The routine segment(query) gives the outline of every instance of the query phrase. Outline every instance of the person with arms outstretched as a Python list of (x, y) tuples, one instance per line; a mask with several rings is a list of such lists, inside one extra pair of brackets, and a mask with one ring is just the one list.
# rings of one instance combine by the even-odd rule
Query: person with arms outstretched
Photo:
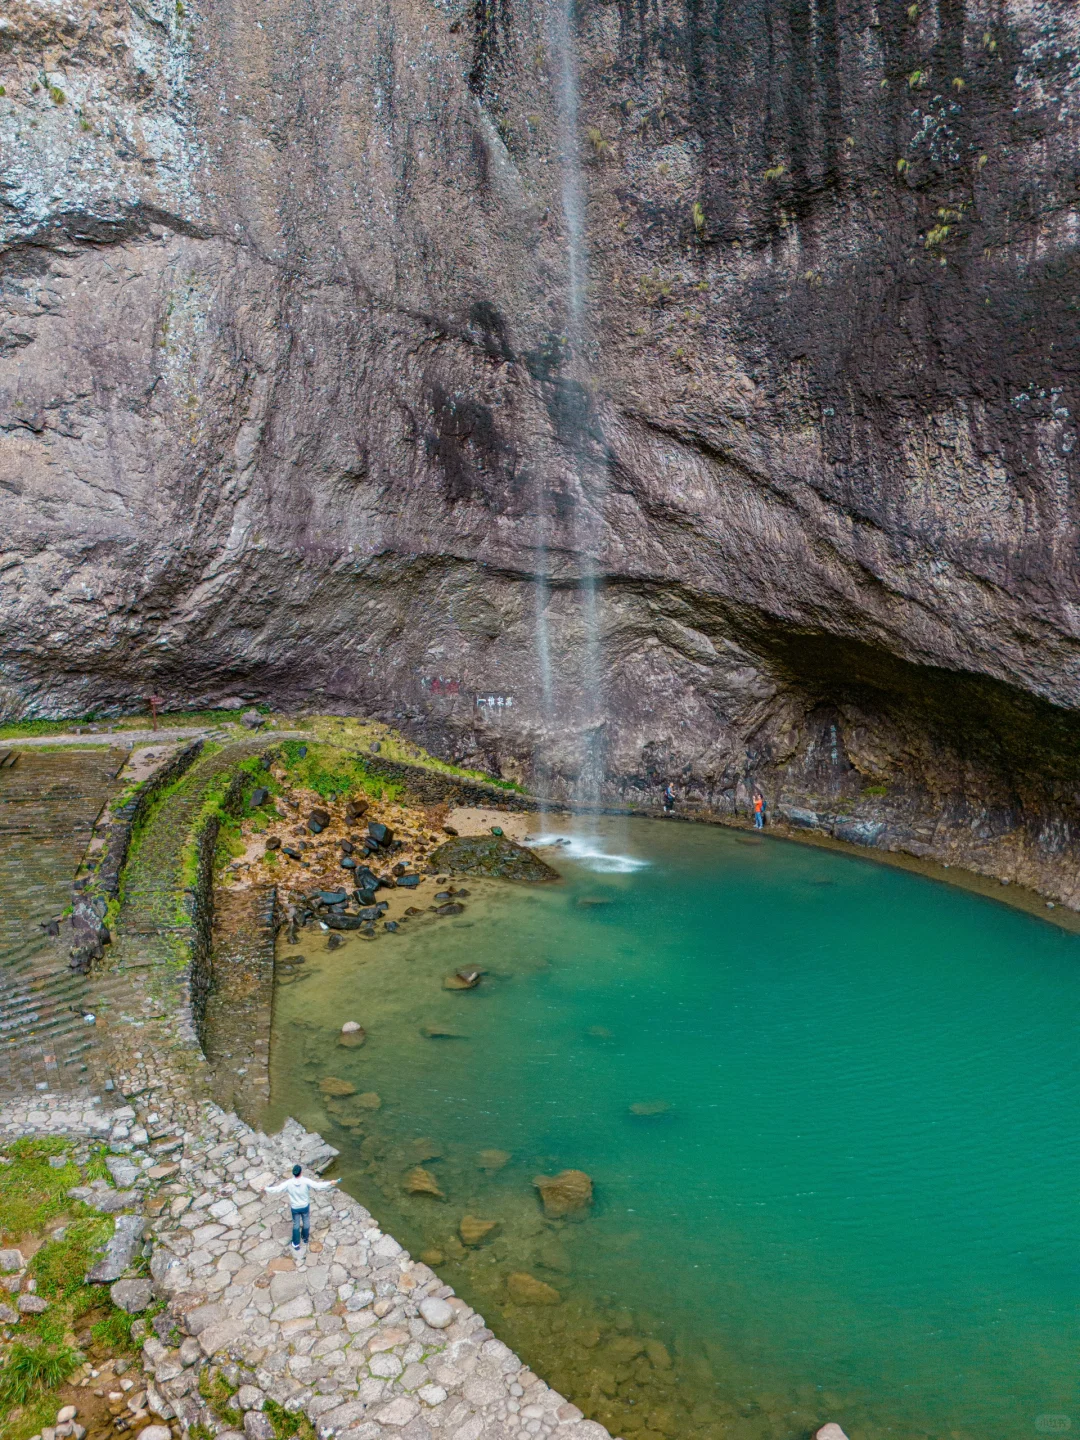
[(299, 1256), (302, 1241), (305, 1247), (309, 1242), (310, 1223), (310, 1193), (314, 1190), (328, 1189), (337, 1184), (339, 1180), (324, 1181), (303, 1176), (301, 1164), (294, 1164), (290, 1178), (276, 1185), (266, 1187), (266, 1194), (286, 1192), (290, 1203), (292, 1218), (292, 1248), (294, 1255)]

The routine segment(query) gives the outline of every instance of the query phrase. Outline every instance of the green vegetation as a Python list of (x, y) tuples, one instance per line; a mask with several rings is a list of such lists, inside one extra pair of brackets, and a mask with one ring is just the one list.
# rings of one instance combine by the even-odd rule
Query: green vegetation
[(57, 1139), (18, 1139), (5, 1149), (9, 1163), (0, 1167), (0, 1239), (16, 1242), (25, 1234), (42, 1230), (49, 1221), (73, 1210), (82, 1211), (83, 1207), (69, 1200), (67, 1190), (81, 1182), (79, 1167), (70, 1160), (56, 1169), (49, 1164), (49, 1157), (66, 1156), (70, 1149), (70, 1143)]
[(864, 787), (862, 793), (864, 796), (877, 797), (882, 797), (888, 794), (888, 786), (881, 784)]
[(273, 1400), (267, 1399), (264, 1404), (264, 1411), (274, 1427), (276, 1440), (292, 1440), (294, 1436), (299, 1440), (315, 1440), (315, 1431), (307, 1417), (289, 1411)]
[(68, 1299), (82, 1286), (83, 1278), (111, 1233), (113, 1224), (106, 1216), (78, 1219), (65, 1227), (62, 1238), (49, 1240), (34, 1256), (28, 1268), (37, 1279), (39, 1292), (50, 1300)]
[(131, 1351), (137, 1347), (132, 1335), (132, 1327), (136, 1318), (117, 1308), (113, 1308), (106, 1317), (91, 1327), (91, 1335), (95, 1343), (111, 1351)]
[(401, 795), (403, 786), (371, 774), (363, 757), (330, 746), (286, 740), (282, 745), (282, 755), (291, 780), (327, 800), (362, 792), (374, 799), (394, 801)]
[(217, 1415), (235, 1430), (243, 1427), (243, 1414), (230, 1403), (237, 1390), (236, 1386), (228, 1382), (220, 1370), (203, 1369), (200, 1374), (198, 1383), (200, 1395), (213, 1407)]
[(48, 90), (49, 97), (55, 105), (63, 105), (66, 101), (66, 97), (65, 93), (59, 86), (51, 85)]
[(40, 1344), (31, 1345), (18, 1341), (13, 1344), (5, 1364), (0, 1369), (0, 1407), (5, 1409), (25, 1405), (46, 1390), (52, 1390), (64, 1383), (81, 1362), (79, 1353), (66, 1346), (54, 1347)]

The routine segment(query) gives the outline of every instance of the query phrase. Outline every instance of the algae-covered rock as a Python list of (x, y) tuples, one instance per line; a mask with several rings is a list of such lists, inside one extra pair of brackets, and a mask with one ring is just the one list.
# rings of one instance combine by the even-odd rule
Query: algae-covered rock
[(584, 1212), (593, 1202), (593, 1188), (591, 1179), (585, 1172), (578, 1170), (565, 1170), (554, 1176), (536, 1176), (533, 1183), (540, 1193), (547, 1218), (558, 1218)]
[(443, 1198), (443, 1192), (433, 1174), (421, 1166), (416, 1166), (405, 1175), (404, 1186), (407, 1193), (417, 1195), (427, 1195), (436, 1198)]
[(333, 1076), (328, 1076), (319, 1081), (319, 1089), (325, 1095), (331, 1097), (343, 1097), (355, 1095), (356, 1087), (352, 1083)]
[(449, 840), (435, 850), (429, 858), (429, 866), (441, 872), (506, 879), (524, 882), (541, 882), (559, 880), (558, 872), (529, 850), (501, 835), (459, 837)]
[(465, 1215), (459, 1225), (459, 1234), (463, 1244), (470, 1247), (479, 1246), (494, 1230), (498, 1228), (499, 1222), (494, 1220), (486, 1220), (470, 1215)]
[(559, 1292), (549, 1285), (526, 1272), (514, 1272), (507, 1277), (507, 1287), (510, 1300), (516, 1304), (529, 1306), (542, 1305), (556, 1305), (562, 1301)]

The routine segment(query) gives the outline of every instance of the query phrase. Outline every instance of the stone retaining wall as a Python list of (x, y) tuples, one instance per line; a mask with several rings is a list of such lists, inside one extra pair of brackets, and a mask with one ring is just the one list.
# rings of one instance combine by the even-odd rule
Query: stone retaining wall
[(107, 807), (96, 828), (97, 835), (104, 831), (104, 847), (95, 855), (87, 858), (74, 879), (72, 895), (72, 946), (70, 952), (72, 968), (85, 972), (95, 960), (101, 960), (110, 937), (106, 922), (109, 906), (119, 894), (122, 873), (134, 834), (155, 800), (188, 769), (202, 751), (204, 742), (200, 737), (179, 750), (151, 776), (140, 784), (124, 805), (112, 812)]
[(360, 757), (371, 774), (404, 785), (407, 800), (415, 804), (440, 804), (486, 807), (496, 806), (513, 811), (532, 812), (541, 808), (541, 802), (533, 797), (489, 783), (364, 753)]

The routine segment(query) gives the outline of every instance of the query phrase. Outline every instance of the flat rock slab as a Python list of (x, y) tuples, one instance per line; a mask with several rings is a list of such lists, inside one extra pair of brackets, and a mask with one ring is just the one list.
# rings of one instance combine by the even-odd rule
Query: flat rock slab
[(120, 1279), (131, 1264), (142, 1236), (144, 1221), (142, 1215), (119, 1215), (115, 1222), (114, 1232), (107, 1245), (104, 1256), (90, 1271), (86, 1278), (89, 1283), (110, 1283)]
[(138, 1314), (147, 1308), (153, 1299), (153, 1288), (151, 1282), (146, 1279), (119, 1280), (111, 1286), (110, 1295), (114, 1305), (129, 1314)]
[(509, 879), (524, 882), (548, 882), (561, 879), (557, 871), (529, 850), (501, 836), (456, 837), (441, 845), (429, 858), (428, 866), (441, 872)]
[(130, 1188), (134, 1184), (140, 1173), (139, 1168), (132, 1162), (124, 1156), (110, 1155), (106, 1157), (105, 1163), (118, 1189), (122, 1190)]

